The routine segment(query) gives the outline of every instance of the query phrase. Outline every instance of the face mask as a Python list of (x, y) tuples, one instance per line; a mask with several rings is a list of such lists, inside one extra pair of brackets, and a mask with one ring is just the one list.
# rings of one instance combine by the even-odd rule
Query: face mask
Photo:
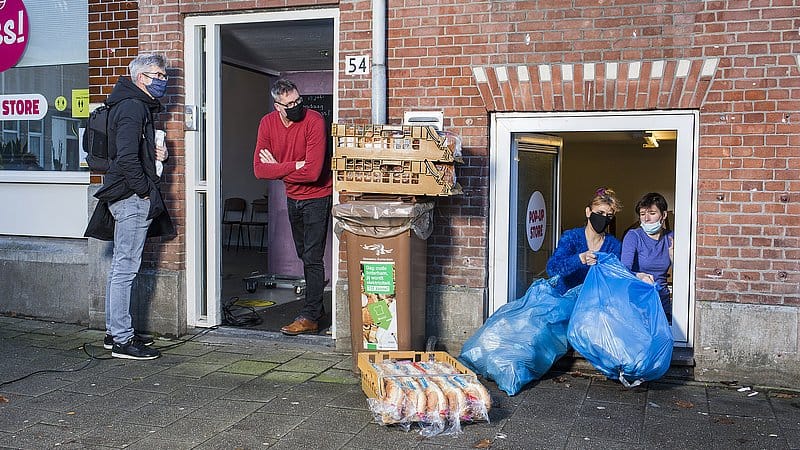
[(595, 232), (599, 234), (603, 233), (610, 222), (611, 218), (602, 215), (598, 213), (592, 212), (589, 218), (589, 222)]
[(161, 80), (157, 78), (152, 78), (150, 84), (146, 86), (147, 91), (155, 98), (160, 98), (164, 96), (166, 91), (167, 84), (167, 80)]
[(293, 122), (297, 122), (302, 121), (305, 115), (305, 108), (303, 104), (298, 104), (290, 108), (285, 109), (287, 119)]
[(662, 225), (661, 222), (649, 223), (647, 223), (641, 222), (641, 228), (649, 235), (653, 235), (657, 233), (661, 230)]

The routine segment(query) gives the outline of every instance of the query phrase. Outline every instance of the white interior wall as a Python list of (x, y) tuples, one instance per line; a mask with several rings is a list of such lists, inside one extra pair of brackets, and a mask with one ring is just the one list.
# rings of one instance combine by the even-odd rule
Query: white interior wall
[(269, 82), (267, 76), (229, 65), (222, 64), (222, 129), (221, 194), (222, 198), (239, 197), (246, 199), (248, 203), (254, 199), (262, 197), (266, 192), (264, 180), (257, 180), (253, 174), (252, 163), (259, 121), (269, 111)]

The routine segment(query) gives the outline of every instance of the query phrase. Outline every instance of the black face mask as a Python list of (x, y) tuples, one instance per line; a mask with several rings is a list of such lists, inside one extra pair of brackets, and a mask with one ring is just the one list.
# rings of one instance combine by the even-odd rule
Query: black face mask
[(592, 227), (596, 233), (600, 234), (605, 232), (606, 228), (610, 222), (611, 218), (598, 213), (592, 212), (589, 218), (589, 222)]
[(304, 105), (298, 104), (290, 108), (285, 109), (287, 119), (293, 122), (298, 122), (302, 121), (305, 116), (306, 111)]

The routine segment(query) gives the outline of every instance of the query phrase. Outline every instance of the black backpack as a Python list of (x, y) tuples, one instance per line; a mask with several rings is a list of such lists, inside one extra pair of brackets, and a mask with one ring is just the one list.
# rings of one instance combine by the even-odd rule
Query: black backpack
[(109, 139), (109, 116), (111, 109), (105, 102), (103, 104), (90, 113), (84, 133), (83, 138), (83, 147), (87, 154), (86, 161), (91, 171), (95, 172), (104, 173), (108, 171), (112, 160), (116, 157), (116, 149), (111, 143)]

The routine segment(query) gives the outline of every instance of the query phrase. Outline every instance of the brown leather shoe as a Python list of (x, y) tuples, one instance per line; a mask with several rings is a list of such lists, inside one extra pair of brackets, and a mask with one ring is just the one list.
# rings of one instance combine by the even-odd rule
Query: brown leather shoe
[(295, 336), (301, 334), (313, 334), (318, 333), (318, 323), (302, 317), (298, 317), (295, 321), (290, 324), (283, 327), (280, 330), (283, 334), (291, 336)]

